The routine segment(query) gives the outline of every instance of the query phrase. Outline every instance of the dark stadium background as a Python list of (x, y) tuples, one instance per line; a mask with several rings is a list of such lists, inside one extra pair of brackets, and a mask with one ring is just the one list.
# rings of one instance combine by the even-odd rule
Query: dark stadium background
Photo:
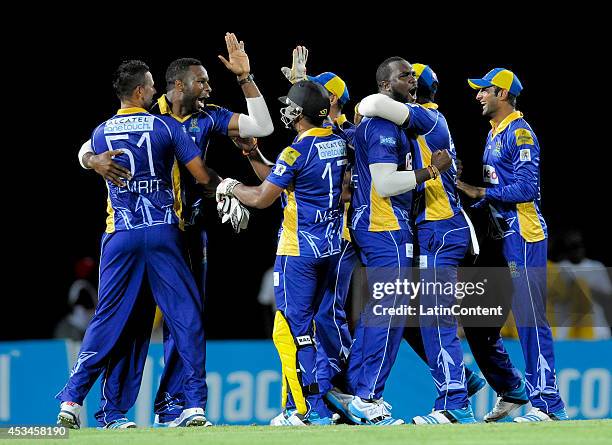
[[(293, 133), (281, 126), (277, 97), (285, 94), (290, 86), (280, 72), (281, 66), (290, 66), (293, 46), (304, 43), (309, 49), (308, 74), (332, 71), (341, 76), (349, 86), (351, 100), (345, 111), (351, 120), (356, 100), (375, 91), (374, 73), (378, 64), (388, 56), (400, 55), (412, 62), (429, 63), (441, 81), (437, 101), (448, 120), (459, 156), (464, 162), (464, 180), (479, 184), (483, 143), (489, 127), (465, 79), (482, 75), (495, 66), (507, 67), (518, 74), (525, 88), (517, 103), (538, 136), (542, 150), (542, 207), (552, 237), (573, 226), (584, 231), (589, 256), (612, 265), (606, 210), (609, 202), (601, 152), (609, 150), (602, 138), (577, 121), (579, 115), (592, 113), (576, 82), (577, 70), (570, 63), (572, 57), (555, 50), (555, 38), (531, 35), (529, 47), (519, 42), (486, 46), (447, 35), (444, 46), (428, 37), (416, 41), (410, 31), (392, 37), (384, 28), (367, 44), (353, 36), (332, 41), (327, 23), (318, 29), (309, 26), (308, 31), (277, 31), (264, 27), (256, 31), (232, 29), (245, 42), (255, 80), (265, 97), (275, 125), (275, 134), (260, 141), (261, 150), (271, 159), (293, 139)], [(199, 57), (208, 71), (213, 89), (211, 102), (239, 112), (247, 108), (234, 76), (217, 60), (217, 54), (226, 55), (223, 32), (205, 29), (187, 44), (180, 40), (162, 45), (153, 41), (136, 45), (122, 45), (119, 38), (96, 50), (83, 51), (71, 46), (59, 47), (45, 56), (45, 74), (30, 73), (40, 85), (40, 116), (32, 119), (30, 131), (44, 130), (53, 135), (35, 152), (41, 174), (24, 192), (31, 206), (21, 213), (21, 225), (26, 227), (27, 250), (5, 256), (20, 273), (7, 278), (16, 284), (6, 294), (7, 309), (3, 318), (1, 339), (50, 338), (54, 325), (67, 312), (66, 295), (73, 278), (73, 262), (84, 256), (99, 257), (99, 239), (105, 227), (106, 190), (100, 177), (79, 167), (76, 154), (95, 126), (112, 115), (119, 106), (111, 87), (112, 72), (123, 59), (142, 58), (152, 69), (159, 95), (164, 91), (164, 71), (169, 62), (178, 57)], [(208, 338), (263, 338), (262, 309), (256, 300), (262, 275), (274, 262), (275, 242), (281, 214), (279, 203), (264, 211), (253, 210), (249, 230), (236, 236), (227, 225), (221, 227), (211, 202), (208, 224), (210, 242), (207, 306)], [(208, 164), (223, 176), (231, 176), (252, 185), (258, 183), (247, 162), (226, 138), (216, 138), (209, 147)], [(607, 125), (604, 117), (596, 125)]]

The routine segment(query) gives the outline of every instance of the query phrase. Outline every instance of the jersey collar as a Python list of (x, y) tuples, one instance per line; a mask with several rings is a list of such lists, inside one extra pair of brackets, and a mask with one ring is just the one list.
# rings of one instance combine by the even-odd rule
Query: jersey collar
[(332, 128), (328, 127), (326, 128), (316, 127), (308, 130), (304, 132), (299, 136), (297, 141), (299, 142), (300, 141), (304, 138), (309, 136), (312, 137), (323, 137), (331, 135), (333, 133)]
[(438, 108), (438, 104), (431, 102), (427, 102), (429, 103), (421, 104), (424, 108), (437, 110)]
[(141, 113), (149, 113), (145, 109), (138, 107), (134, 107), (130, 108), (123, 108), (118, 110), (116, 114), (117, 115), (123, 115)]
[(158, 100), (158, 104), (160, 111), (161, 115), (169, 115), (178, 121), (182, 123), (189, 119), (192, 115), (188, 115), (183, 118), (179, 117), (172, 112), (172, 105), (167, 98), (166, 94), (160, 96)]
[(494, 137), (503, 131), (512, 122), (523, 117), (523, 113), (519, 111), (515, 111), (510, 114), (504, 119), (496, 127), (494, 121), (490, 121), (492, 128), (492, 137)]

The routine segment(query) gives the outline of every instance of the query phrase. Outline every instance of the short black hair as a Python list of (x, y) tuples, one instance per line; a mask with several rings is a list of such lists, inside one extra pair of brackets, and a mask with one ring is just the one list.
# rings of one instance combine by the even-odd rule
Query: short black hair
[(401, 57), (394, 56), (389, 58), (388, 58), (381, 63), (378, 67), (376, 73), (376, 81), (378, 86), (383, 81), (388, 81), (391, 75), (391, 71), (390, 64), (394, 62), (406, 60)]
[(312, 125), (318, 127), (322, 126), (326, 118), (324, 117), (314, 117), (308, 116), (302, 113), (302, 118)]
[[(517, 100), (517, 96), (513, 94), (508, 91), (507, 100), (509, 104), (510, 105), (514, 108), (516, 108)], [(495, 86), (494, 92), (496, 96), (502, 89), (502, 88)]]
[(202, 62), (200, 60), (193, 58), (179, 58), (170, 63), (166, 71), (165, 76), (166, 83), (168, 89), (172, 89), (176, 80), (183, 80), (184, 82), (185, 75), (191, 66), (195, 66), (202, 65)]
[(145, 84), (145, 74), (150, 71), (149, 67), (143, 62), (139, 60), (129, 60), (121, 63), (114, 74), (113, 83), (113, 87), (119, 99), (122, 100), (131, 96), (135, 88)]

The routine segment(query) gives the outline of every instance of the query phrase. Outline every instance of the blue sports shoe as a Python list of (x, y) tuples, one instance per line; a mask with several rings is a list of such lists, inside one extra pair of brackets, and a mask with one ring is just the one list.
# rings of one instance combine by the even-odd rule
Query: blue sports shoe
[(486, 386), (486, 380), (481, 377), (474, 372), (472, 372), (466, 382), (468, 397), (471, 397), (479, 391)]
[(513, 421), (519, 423), (537, 422), (546, 421), (558, 421), (569, 420), (568, 416), (565, 409), (561, 409), (553, 413), (547, 413), (539, 409), (534, 407), (525, 415), (514, 418)]
[(331, 425), (332, 421), (330, 417), (320, 417), (319, 413), (315, 411), (311, 411), (307, 417), (306, 419), (306, 423), (312, 425)]
[(99, 428), (100, 429), (119, 429), (136, 428), (137, 426), (134, 422), (130, 421), (126, 418), (119, 418), (121, 419), (117, 419), (110, 422), (104, 426)]
[(430, 414), (422, 416), (417, 416), (413, 418), (412, 422), (417, 425), (438, 424), (454, 424), (458, 423), (463, 424), (476, 423), (471, 407), (469, 404), (467, 407), (459, 409), (445, 410), (433, 410)]

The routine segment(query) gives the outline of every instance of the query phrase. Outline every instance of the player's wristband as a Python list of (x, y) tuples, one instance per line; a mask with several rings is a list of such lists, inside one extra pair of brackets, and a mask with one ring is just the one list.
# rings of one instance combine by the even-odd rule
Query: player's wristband
[(434, 165), (431, 166), (434, 171), (435, 174), (434, 179), (436, 179), (440, 176), (440, 172), (438, 168)]
[(430, 177), (429, 179), (435, 179), (435, 174), (431, 165), (426, 167), (429, 173)]
[(239, 80), (238, 79), (238, 84), (241, 85), (243, 85), (247, 83), (251, 83), (254, 82), (254, 76), (251, 74), (249, 74), (246, 78)]

